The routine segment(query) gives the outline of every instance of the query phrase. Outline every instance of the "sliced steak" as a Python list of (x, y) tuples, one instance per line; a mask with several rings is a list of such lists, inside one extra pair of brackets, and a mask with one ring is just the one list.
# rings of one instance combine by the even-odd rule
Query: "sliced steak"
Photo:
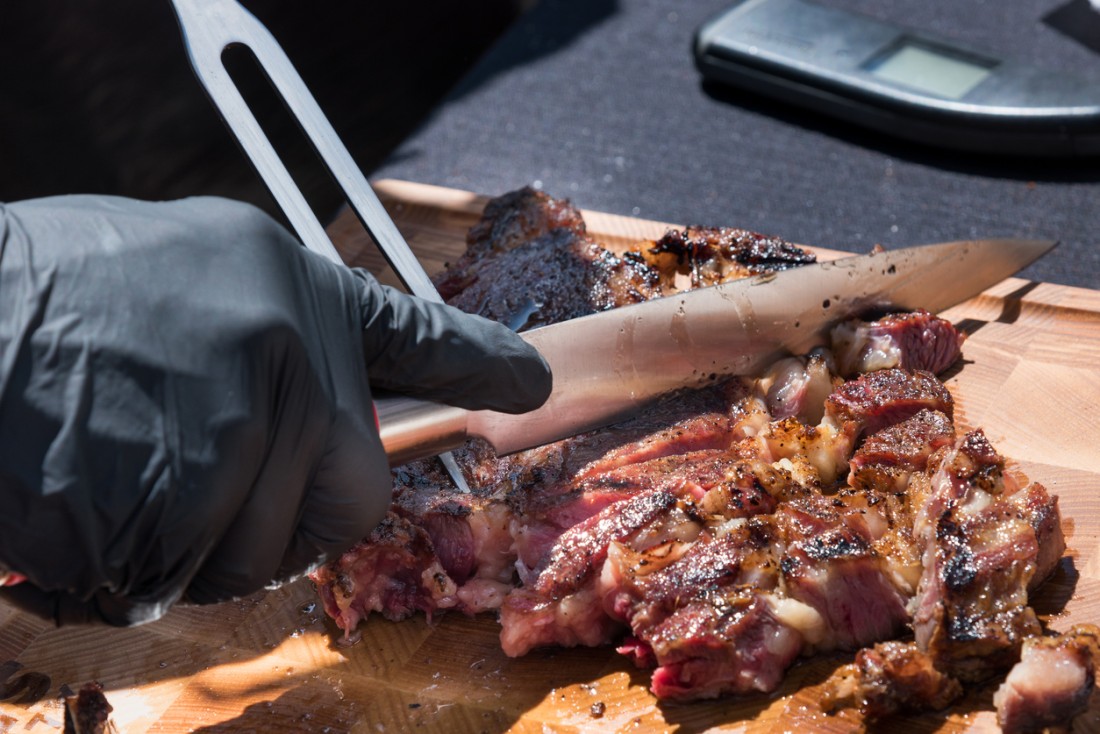
[(536, 569), (520, 573), (525, 585), (514, 590), (505, 598), (500, 615), (502, 648), (510, 656), (522, 655), (534, 647), (548, 645), (600, 644), (611, 641), (608, 635), (620, 629), (621, 623), (606, 613), (598, 580), (612, 542), (634, 542), (640, 549), (676, 540), (693, 541), (702, 527), (696, 523), (690, 507), (690, 495), (686, 498), (666, 489), (658, 489), (640, 494), (614, 505), (563, 533), (554, 543)]
[(931, 655), (939, 669), (963, 680), (977, 680), (1008, 668), (1018, 657), (1024, 640), (1041, 632), (1038, 619), (1028, 604), (1028, 588), (1039, 552), (1034, 527), (1004, 495), (1003, 462), (979, 430), (959, 438), (954, 446), (943, 450), (929, 466), (927, 482), (916, 482), (910, 489), (919, 508), (914, 515), (914, 537), (923, 549), (924, 566), (913, 617), (916, 644)]
[(921, 370), (939, 374), (959, 360), (965, 336), (948, 321), (923, 310), (910, 312), (890, 314), (874, 321), (850, 319), (834, 327), (830, 334), (832, 347), (839, 373), (846, 377), (884, 369), (899, 368), (911, 371)]
[(651, 690), (661, 700), (698, 700), (732, 693), (771, 692), (777, 688), (790, 664), (797, 658), (803, 647), (802, 635), (776, 613), (775, 599), (748, 586), (721, 587), (704, 597), (684, 604), (657, 624), (635, 632), (636, 637), (647, 646), (657, 665), (651, 679)]
[(779, 585), (778, 536), (774, 523), (765, 515), (729, 522), (713, 530), (704, 530), (693, 543), (668, 542), (642, 551), (635, 551), (623, 544), (612, 544), (601, 580), (605, 608), (611, 616), (629, 623), (636, 635), (657, 624), (688, 601), (708, 598), (719, 589), (730, 586), (748, 586), (767, 591), (773, 590)]
[(952, 419), (954, 402), (946, 387), (930, 372), (889, 369), (869, 373), (844, 383), (827, 398), (825, 410), (825, 417), (839, 423), (850, 422), (858, 426), (861, 434), (872, 434), (886, 427), (906, 420), (922, 410), (937, 410)]
[(1008, 499), (1029, 522), (1034, 530), (1039, 553), (1035, 559), (1035, 570), (1028, 585), (1028, 592), (1034, 591), (1051, 576), (1057, 567), (1066, 549), (1066, 542), (1061, 522), (1058, 497), (1050, 494), (1044, 486), (1038, 483), (1032, 483), (1008, 495)]
[(938, 410), (922, 409), (910, 418), (874, 433), (866, 438), (854, 453), (849, 463), (848, 484), (853, 488), (889, 495), (906, 492), (909, 478), (914, 472), (924, 472), (932, 453), (955, 441), (955, 428), (949, 417)]
[(823, 496), (785, 503), (774, 515), (785, 550), (779, 563), (786, 595), (814, 609), (822, 619), (822, 632), (813, 644), (816, 650), (853, 649), (896, 636), (905, 626), (909, 618), (906, 606), (908, 600), (892, 582), (887, 562), (875, 551), (872, 534), (859, 515), (843, 515)]
[(519, 657), (535, 649), (545, 647), (572, 647), (580, 645), (593, 647), (610, 643), (623, 633), (624, 625), (604, 612), (596, 586), (589, 584), (578, 591), (558, 599), (549, 599), (535, 591), (520, 587), (512, 590), (507, 596), (500, 608), (499, 620), (501, 626), (500, 641), (503, 652), (510, 657)]
[[(1055, 570), (1065, 548), (1057, 502), (1042, 486), (1017, 480), (981, 432), (955, 436), (952, 396), (934, 374), (955, 362), (963, 338), (952, 325), (924, 311), (844, 324), (834, 331), (834, 349), (778, 361), (759, 378), (726, 378), (706, 388), (677, 393), (618, 425), (501, 458), (478, 439), (453, 452), (473, 492), (457, 493), (436, 459), (396, 468), (393, 512), (364, 542), (312, 574), (327, 611), (350, 638), (359, 620), (374, 611), (395, 620), (420, 612), (499, 610), (502, 648), (513, 657), (537, 647), (614, 644), (640, 666), (653, 669), (651, 688), (658, 698), (684, 701), (728, 694), (774, 691), (797, 656), (869, 644), (830, 686), (826, 706), (858, 706), (870, 722), (896, 711), (943, 707), (958, 695), (961, 683), (1004, 671), (1024, 652), (1028, 662), (1002, 696), (1005, 722), (1043, 721), (1034, 671), (1046, 663), (1068, 665), (1061, 649), (1028, 651), (1040, 629), (1027, 594)], [(521, 330), (692, 288), (813, 262), (813, 255), (780, 240), (739, 230), (695, 227), (674, 231), (619, 257), (590, 238), (578, 211), (568, 203), (527, 188), (497, 198), (470, 232), (467, 252), (435, 280), (450, 303)], [(1050, 688), (1049, 698), (1074, 704), (1082, 678), (1077, 672)], [(916, 633), (911, 644), (882, 642), (909, 627)]]

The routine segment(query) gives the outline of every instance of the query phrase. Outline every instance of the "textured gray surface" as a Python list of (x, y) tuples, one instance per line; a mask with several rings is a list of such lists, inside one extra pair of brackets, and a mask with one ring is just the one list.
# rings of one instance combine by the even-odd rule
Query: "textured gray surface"
[[(36, 0), (0, 3), (0, 202), (68, 193), (104, 193), (148, 199), (167, 199), (200, 194), (222, 195), (254, 203), (277, 215), (277, 206), (219, 118), (191, 70), (171, 5), (167, 0)], [(366, 3), (356, 0), (305, 3), (298, 0), (245, 0), (241, 3), (265, 23), (289, 56), (356, 161), (366, 169), (378, 165), (471, 66), (520, 12), (517, 0), (481, 0), (471, 6), (440, 0), (411, 3)], [(324, 220), (344, 201), (301, 133), (244, 51), (228, 52), (227, 63), (302, 190)]]
[[(729, 4), (724, 0), (676, 3), (653, 0), (543, 0), (493, 47), (446, 101), (370, 176), (399, 178), (496, 194), (531, 183), (583, 207), (673, 222), (743, 226), (807, 244), (853, 251), (974, 237), (1019, 236), (1059, 239), (1060, 249), (1023, 273), (1027, 277), (1078, 286), (1100, 287), (1100, 160), (1049, 161), (971, 156), (899, 142), (756, 97), (703, 85), (690, 56), (691, 37), (699, 24)], [(1049, 68), (1073, 68), (1080, 75), (1100, 77), (1100, 56), (1043, 20), (1068, 5), (1064, 0), (935, 0), (926, 4), (892, 0), (827, 0), (828, 4), (902, 22)]]

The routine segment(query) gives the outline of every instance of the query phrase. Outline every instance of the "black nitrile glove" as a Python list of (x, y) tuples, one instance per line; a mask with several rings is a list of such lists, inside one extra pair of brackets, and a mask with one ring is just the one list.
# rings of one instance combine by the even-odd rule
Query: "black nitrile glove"
[(26, 575), (28, 582), (4, 588), (3, 598), (62, 623), (102, 620), (123, 626), (156, 619), (176, 600), (208, 603), (238, 597), (299, 575), (352, 545), (370, 530), (390, 506), (391, 479), (376, 429), (368, 384), (466, 407), (518, 412), (537, 407), (550, 392), (549, 370), (535, 350), (501, 325), (383, 288), (366, 273), (338, 267), (301, 247), (284, 229), (254, 207), (212, 197), (157, 204), (110, 197), (73, 196), (0, 205), (0, 567)]

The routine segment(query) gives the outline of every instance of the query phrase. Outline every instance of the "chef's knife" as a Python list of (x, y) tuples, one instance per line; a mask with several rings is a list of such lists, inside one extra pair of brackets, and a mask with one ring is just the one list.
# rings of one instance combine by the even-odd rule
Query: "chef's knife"
[(486, 439), (501, 456), (620, 421), (671, 390), (700, 385), (719, 375), (752, 375), (784, 355), (801, 354), (822, 343), (831, 324), (873, 308), (924, 309), (936, 313), (973, 296), (1017, 272), (1053, 247), (1055, 242), (1014, 239), (993, 239), (930, 245), (844, 258), (703, 288), (542, 327), (522, 334), (549, 361), (554, 377), (553, 393), (541, 408), (519, 415), (467, 410), (401, 397), (380, 399), (377, 404), (382, 440), (392, 466), (460, 446), (469, 435)]

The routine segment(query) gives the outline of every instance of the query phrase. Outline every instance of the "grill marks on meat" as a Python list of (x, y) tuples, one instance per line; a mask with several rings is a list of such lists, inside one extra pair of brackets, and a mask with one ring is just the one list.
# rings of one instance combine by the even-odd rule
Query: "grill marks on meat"
[(908, 479), (915, 472), (924, 471), (933, 452), (955, 441), (955, 427), (947, 415), (935, 409), (922, 409), (910, 418), (869, 435), (854, 453), (849, 463), (848, 485), (854, 488), (890, 497), (905, 493), (908, 487)]
[[(434, 460), (396, 469), (394, 511), (364, 543), (314, 574), (326, 609), (349, 636), (371, 610), (396, 620), (417, 610), (499, 611), (502, 648), (511, 656), (542, 646), (602, 645), (622, 640), (618, 650), (652, 672), (652, 689), (659, 698), (683, 700), (774, 689), (799, 655), (864, 647), (827, 687), (826, 709), (857, 706), (870, 722), (897, 711), (944, 707), (959, 694), (961, 680), (975, 680), (1007, 668), (1027, 649), (1040, 629), (1026, 595), (1054, 570), (1065, 548), (1056, 500), (1041, 485), (1018, 482), (980, 432), (956, 436), (951, 395), (934, 374), (956, 360), (963, 338), (950, 324), (923, 311), (842, 325), (833, 332), (833, 348), (778, 362), (759, 379), (727, 379), (708, 388), (677, 394), (619, 425), (502, 458), (476, 440), (454, 454), (474, 491), (460, 495)], [(671, 292), (812, 261), (812, 256), (786, 243), (739, 230), (685, 228), (618, 258), (589, 239), (580, 215), (569, 203), (526, 188), (493, 201), (470, 233), (468, 252), (436, 280), (452, 304), (522, 329)], [(1035, 711), (1025, 694), (1006, 694), (1005, 711)], [(911, 643), (883, 642), (910, 627), (917, 633)]]
[[(907, 483), (906, 504), (911, 517), (913, 544), (921, 554), (921, 576), (910, 606), (915, 640), (906, 647), (879, 644), (869, 658), (862, 651), (854, 664), (839, 671), (829, 683), (826, 699), (829, 707), (857, 706), (872, 721), (897, 711), (946, 706), (960, 682), (981, 681), (1009, 669), (1023, 655), (1033, 658), (1017, 665), (997, 696), (997, 706), (1007, 730), (1026, 731), (1032, 720), (1065, 725), (1076, 711), (1074, 704), (1057, 710), (1042, 703), (1046, 697), (1063, 702), (1076, 701), (1074, 691), (1085, 679), (1086, 663), (1071, 662), (1072, 654), (1041, 637), (1040, 623), (1028, 603), (1028, 592), (1052, 572), (1065, 546), (1056, 501), (1039, 483), (1022, 486), (1004, 470), (1004, 461), (980, 431), (972, 431), (943, 445), (929, 456), (922, 472), (918, 461)], [(936, 429), (931, 415), (913, 417), (900, 433), (939, 436), (929, 443), (946, 441), (947, 431)], [(1036, 672), (1050, 664), (1055, 678), (1044, 682)], [(916, 692), (912, 687), (914, 670), (920, 671)]]
[(919, 370), (912, 372), (897, 368), (874, 371), (844, 383), (826, 399), (825, 414), (837, 423), (851, 422), (857, 426), (860, 434), (869, 434), (905, 420), (924, 409), (936, 410), (951, 418), (953, 414), (953, 398), (943, 384), (931, 373)]
[(821, 495), (783, 505), (775, 515), (786, 548), (780, 563), (786, 594), (816, 611), (822, 621), (820, 633), (810, 640), (813, 650), (854, 649), (900, 634), (908, 619), (905, 597), (892, 579), (886, 559), (876, 551), (872, 530), (859, 513), (843, 514)]
[(917, 594), (913, 624), (917, 644), (932, 655), (941, 669), (964, 680), (977, 680), (1010, 666), (1018, 657), (1023, 640), (1040, 632), (1039, 621), (1027, 602), (1027, 590), (1034, 573), (1039, 550), (1034, 527), (1005, 496), (1016, 488), (1005, 479), (1003, 458), (998, 455), (980, 430), (961, 436), (952, 447), (942, 450), (912, 494), (919, 504), (914, 519), (914, 534), (924, 553), (924, 571)]

